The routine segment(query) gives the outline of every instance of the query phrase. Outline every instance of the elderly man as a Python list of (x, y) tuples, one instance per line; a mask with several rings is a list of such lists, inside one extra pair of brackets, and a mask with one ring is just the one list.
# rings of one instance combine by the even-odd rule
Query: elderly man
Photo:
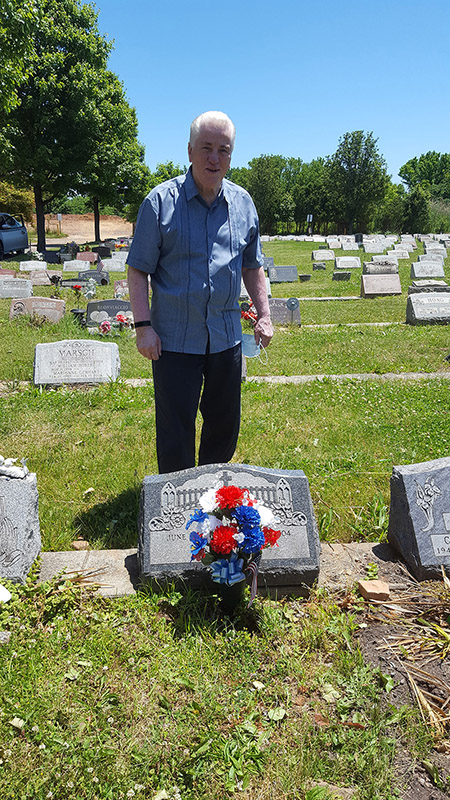
[[(160, 473), (184, 469), (195, 466), (195, 422), (199, 406), (203, 421), (199, 452), (199, 464), (226, 462), (232, 458), (236, 446), (240, 423), (241, 356), (240, 292), (241, 276), (256, 308), (258, 317), (254, 333), (256, 342), (267, 348), (273, 334), (262, 261), (257, 213), (249, 194), (242, 188), (225, 179), (230, 163), (235, 137), (235, 126), (224, 113), (209, 111), (197, 117), (191, 125), (188, 152), (191, 167), (186, 174), (160, 184), (144, 199), (139, 212), (135, 234), (128, 258), (128, 281), (139, 353), (152, 361), (155, 394), (157, 458)], [(151, 275), (152, 301), (150, 313), (148, 281)]]

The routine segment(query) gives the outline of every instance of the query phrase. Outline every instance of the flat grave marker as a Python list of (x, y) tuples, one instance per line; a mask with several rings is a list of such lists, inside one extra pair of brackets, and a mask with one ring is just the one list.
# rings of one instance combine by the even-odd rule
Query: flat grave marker
[(361, 297), (366, 298), (389, 295), (398, 295), (402, 293), (399, 275), (397, 274), (389, 274), (373, 275), (363, 274), (361, 278)]
[(408, 294), (415, 294), (423, 292), (450, 292), (450, 287), (445, 281), (441, 280), (432, 280), (421, 280), (413, 281), (411, 285), (408, 288)]
[(388, 537), (389, 543), (400, 553), (417, 579), (441, 578), (441, 564), (450, 575), (450, 457), (411, 465), (394, 466), (390, 482), (391, 492)]
[(24, 272), (42, 271), (47, 269), (47, 262), (38, 260), (31, 260), (29, 261), (22, 261), (19, 265), (19, 269), (21, 272), (26, 271)]
[(359, 257), (343, 256), (335, 258), (335, 269), (356, 269), (361, 268), (361, 261)]
[(313, 250), (311, 255), (312, 261), (326, 261), (335, 259), (335, 254), (333, 250)]
[(279, 521), (278, 527), (282, 532), (278, 547), (264, 549), (258, 577), (259, 589), (277, 588), (278, 593), (301, 592), (302, 584), (311, 585), (318, 576), (320, 546), (307, 478), (302, 470), (278, 470), (233, 463), (207, 465), (177, 472), (145, 477), (142, 485), (139, 518), (138, 564), (141, 578), (162, 585), (179, 580), (195, 585), (216, 586), (211, 580), (209, 570), (200, 563), (190, 560), (190, 541), (186, 525), (200, 498), (207, 490), (220, 485), (236, 485), (247, 489), (274, 512)]
[(375, 262), (364, 262), (363, 267), (362, 274), (366, 275), (398, 274), (399, 270), (397, 262)]
[(89, 384), (106, 383), (112, 380), (116, 380), (120, 372), (120, 361), (117, 343), (87, 339), (85, 340), (65, 340), (49, 343), (38, 343), (35, 348), (34, 371), (34, 385), (56, 385), (85, 383)]
[(339, 270), (341, 271), (333, 272), (332, 279), (334, 281), (345, 281), (350, 280), (351, 276), (351, 273), (347, 271)]

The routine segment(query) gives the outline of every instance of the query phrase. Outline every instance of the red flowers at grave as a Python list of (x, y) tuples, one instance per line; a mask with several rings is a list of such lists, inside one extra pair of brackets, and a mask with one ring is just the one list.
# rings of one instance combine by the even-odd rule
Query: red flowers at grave
[(272, 529), (268, 527), (263, 527), (262, 530), (264, 535), (265, 541), (265, 546), (278, 546), (278, 540), (281, 535), (281, 531)]
[(217, 506), (221, 509), (230, 509), (243, 503), (246, 491), (235, 486), (223, 486), (222, 488), (216, 491), (216, 498)]
[(231, 553), (234, 548), (236, 548), (236, 541), (234, 536), (238, 531), (237, 527), (231, 526), (219, 526), (214, 530), (210, 540), (210, 546), (215, 553), (227, 555)]

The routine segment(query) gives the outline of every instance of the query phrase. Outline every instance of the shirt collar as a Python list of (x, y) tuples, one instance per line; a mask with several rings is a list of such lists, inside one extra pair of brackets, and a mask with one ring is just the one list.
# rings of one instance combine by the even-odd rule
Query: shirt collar
[[(197, 196), (201, 198), (198, 188), (194, 180), (192, 173), (192, 167), (189, 167), (188, 171), (186, 174), (185, 187), (187, 200), (190, 201), (193, 197)], [(226, 185), (224, 185), (224, 181), (222, 181), (222, 184), (218, 194), (213, 204), (213, 205), (221, 200), (223, 197), (228, 201)]]

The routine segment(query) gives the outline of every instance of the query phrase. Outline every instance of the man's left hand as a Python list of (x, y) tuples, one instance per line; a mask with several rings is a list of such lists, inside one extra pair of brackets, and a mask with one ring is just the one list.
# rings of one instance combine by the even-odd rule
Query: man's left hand
[(255, 326), (254, 331), (255, 340), (257, 344), (261, 344), (265, 348), (267, 348), (273, 336), (273, 328), (270, 316), (268, 317), (262, 316), (257, 322)]

